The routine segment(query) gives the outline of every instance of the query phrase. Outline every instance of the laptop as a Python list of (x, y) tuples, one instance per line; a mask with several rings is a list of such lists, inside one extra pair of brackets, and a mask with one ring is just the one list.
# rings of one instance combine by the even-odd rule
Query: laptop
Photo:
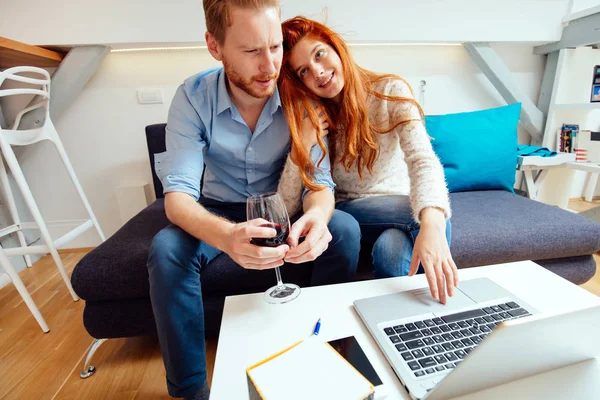
[(429, 287), (394, 294), (378, 296), (354, 301), (355, 309), (382, 351), (411, 398), (433, 400), (450, 398), (467, 394), (586, 360), (597, 356), (597, 336), (600, 331), (600, 306), (559, 314), (541, 314), (532, 306), (487, 278), (478, 278), (461, 282), (453, 297), (449, 297), (446, 306), (431, 298)]

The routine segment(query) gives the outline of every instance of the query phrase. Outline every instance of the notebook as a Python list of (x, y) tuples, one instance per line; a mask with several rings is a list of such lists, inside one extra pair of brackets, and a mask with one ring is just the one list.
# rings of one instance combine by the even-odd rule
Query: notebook
[(297, 343), (249, 367), (247, 371), (249, 394), (251, 400), (288, 400), (325, 399), (372, 400), (375, 387), (330, 345), (315, 338), (311, 338)]

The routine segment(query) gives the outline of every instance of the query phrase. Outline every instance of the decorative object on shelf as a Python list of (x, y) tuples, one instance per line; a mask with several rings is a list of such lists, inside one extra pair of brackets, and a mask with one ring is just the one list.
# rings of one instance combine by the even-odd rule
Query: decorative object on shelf
[(576, 160), (576, 162), (587, 162), (588, 160), (588, 150), (586, 149), (579, 148), (575, 148)]
[(577, 138), (577, 142), (575, 145), (576, 161), (591, 162), (596, 163), (600, 163), (600, 132), (595, 132), (588, 130), (581, 130)]
[(576, 162), (587, 162), (588, 160), (589, 143), (591, 138), (591, 130), (581, 130), (577, 136), (575, 141), (573, 144), (573, 150), (576, 155)]
[(572, 153), (579, 130), (579, 125), (575, 124), (563, 124), (562, 127), (558, 133), (557, 150), (561, 152), (568, 153)]
[(596, 65), (594, 68), (594, 72), (592, 81), (591, 100), (592, 103), (596, 102), (600, 102), (600, 65)]

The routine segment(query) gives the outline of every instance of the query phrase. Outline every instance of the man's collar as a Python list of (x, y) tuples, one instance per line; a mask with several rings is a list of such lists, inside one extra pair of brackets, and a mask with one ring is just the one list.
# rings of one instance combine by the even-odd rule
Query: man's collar
[(226, 76), (224, 70), (221, 70), (219, 74), (218, 81), (218, 85), (217, 94), (218, 98), (217, 109), (217, 114), (219, 114), (226, 110), (230, 108), (232, 104), (227, 88)]

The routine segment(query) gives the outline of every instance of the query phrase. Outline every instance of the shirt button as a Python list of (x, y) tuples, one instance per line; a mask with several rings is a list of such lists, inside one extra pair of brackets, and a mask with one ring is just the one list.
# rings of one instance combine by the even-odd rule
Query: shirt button
[(253, 148), (252, 147), (248, 147), (248, 151), (253, 151)]
[(251, 168), (249, 171), (248, 169), (248, 173), (252, 173), (253, 171)]

